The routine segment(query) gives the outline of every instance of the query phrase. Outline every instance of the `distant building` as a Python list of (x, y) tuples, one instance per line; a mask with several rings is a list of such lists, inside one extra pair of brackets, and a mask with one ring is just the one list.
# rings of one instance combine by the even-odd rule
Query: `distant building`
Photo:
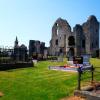
[(33, 58), (43, 58), (44, 54), (45, 47), (45, 43), (43, 42), (38, 41), (34, 40), (30, 40), (29, 43), (29, 56)]
[(90, 16), (86, 22), (81, 25), (77, 24), (76, 25), (73, 29), (73, 31), (72, 31), (70, 26), (68, 22), (65, 20), (61, 18), (58, 18), (54, 24), (52, 28), (52, 36), (50, 42), (49, 54), (52, 55), (59, 55), (61, 54), (69, 56), (79, 56), (83, 54), (89, 54), (93, 57), (98, 57), (99, 55), (99, 23), (97, 19), (93, 14), (92, 16)]
[(14, 47), (14, 51), (13, 56), (15, 61), (25, 61), (23, 62), (27, 61), (28, 57), (27, 52), (27, 48), (23, 43), (20, 47), (18, 44), (18, 40), (16, 36), (16, 38)]

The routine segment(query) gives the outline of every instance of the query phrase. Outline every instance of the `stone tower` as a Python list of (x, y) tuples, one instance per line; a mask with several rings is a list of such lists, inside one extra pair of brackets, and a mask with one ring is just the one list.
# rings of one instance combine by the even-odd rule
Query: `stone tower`
[(14, 46), (17, 47), (18, 45), (18, 40), (16, 35), (16, 38)]
[(82, 25), (76, 24), (75, 28), (74, 26), (73, 32), (75, 35), (75, 54), (73, 55), (78, 56), (80, 56), (82, 54), (83, 50), (82, 42), (83, 40), (84, 35), (83, 34), (83, 30), (81, 26)]
[(85, 46), (86, 50), (86, 53), (92, 55), (94, 57), (98, 56), (99, 54), (99, 23), (94, 15), (92, 15), (88, 18), (87, 22), (85, 22), (82, 26), (84, 33), (86, 39), (85, 40), (86, 44), (85, 42), (86, 46), (85, 44), (86, 48)]

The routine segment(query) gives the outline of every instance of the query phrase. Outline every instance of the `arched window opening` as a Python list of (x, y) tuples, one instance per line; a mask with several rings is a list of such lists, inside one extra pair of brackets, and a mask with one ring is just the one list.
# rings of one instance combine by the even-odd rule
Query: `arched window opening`
[(58, 45), (58, 38), (55, 42), (56, 45)]
[(69, 46), (74, 46), (75, 45), (75, 41), (74, 36), (71, 36), (67, 39), (69, 40), (68, 43)]
[(82, 40), (82, 48), (85, 48), (85, 40)]
[(58, 36), (58, 23), (56, 23), (56, 32)]
[(60, 49), (60, 53), (64, 52), (62, 51), (64, 50)]
[(94, 46), (92, 41), (92, 45), (91, 43), (93, 49)]
[(96, 46), (98, 46), (98, 41), (96, 39)]

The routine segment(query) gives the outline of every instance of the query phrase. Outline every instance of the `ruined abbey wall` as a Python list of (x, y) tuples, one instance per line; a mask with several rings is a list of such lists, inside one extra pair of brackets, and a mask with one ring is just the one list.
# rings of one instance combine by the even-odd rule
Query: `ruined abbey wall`
[(81, 25), (77, 24), (75, 26), (73, 29), (73, 31), (71, 31), (71, 28), (69, 24), (66, 20), (59, 18), (57, 19), (52, 28), (52, 36), (50, 42), (49, 54), (52, 55), (58, 55), (62, 54), (68, 56), (79, 56), (83, 54), (89, 54), (95, 57), (98, 56), (99, 52), (99, 23), (96, 18), (96, 17), (92, 15), (93, 16), (90, 16), (86, 22)]

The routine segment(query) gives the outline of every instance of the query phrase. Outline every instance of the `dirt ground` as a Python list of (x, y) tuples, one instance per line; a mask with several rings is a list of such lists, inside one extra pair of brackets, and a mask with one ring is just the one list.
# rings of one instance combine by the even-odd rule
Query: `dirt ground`
[(1, 91), (0, 93), (0, 97), (2, 97), (4, 95)]
[(67, 98), (69, 97), (66, 97), (60, 100), (85, 100), (87, 99), (75, 96), (70, 96), (72, 97)]

